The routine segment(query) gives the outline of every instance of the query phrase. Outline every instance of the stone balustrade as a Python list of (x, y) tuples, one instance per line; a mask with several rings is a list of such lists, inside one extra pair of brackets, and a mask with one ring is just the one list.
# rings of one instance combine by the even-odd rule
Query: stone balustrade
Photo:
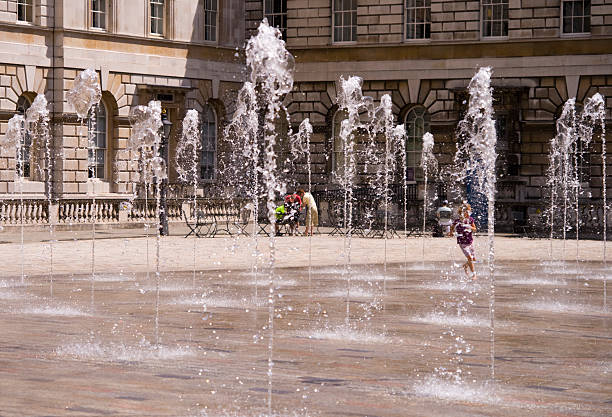
[(49, 204), (47, 200), (39, 199), (32, 200), (30, 199), (24, 199), (23, 201), (19, 199), (5, 199), (0, 201), (0, 224), (9, 225), (19, 225), (23, 223), (27, 225), (36, 224), (48, 224), (49, 218)]

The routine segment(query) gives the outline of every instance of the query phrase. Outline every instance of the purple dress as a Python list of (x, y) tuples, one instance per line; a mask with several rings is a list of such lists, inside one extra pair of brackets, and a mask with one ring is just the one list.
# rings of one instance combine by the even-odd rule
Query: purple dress
[(458, 219), (454, 220), (453, 224), (457, 237), (457, 243), (461, 246), (470, 246), (473, 242), (472, 225), (474, 225), (474, 220), (471, 216), (467, 219)]

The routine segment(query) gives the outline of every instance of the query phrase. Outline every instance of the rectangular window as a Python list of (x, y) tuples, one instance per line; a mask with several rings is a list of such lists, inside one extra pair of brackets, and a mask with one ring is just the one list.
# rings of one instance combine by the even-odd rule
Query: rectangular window
[(352, 42), (356, 41), (357, 27), (357, 0), (334, 0), (333, 5), (333, 42)]
[(205, 16), (204, 39), (207, 41), (217, 41), (217, 15), (218, 11), (217, 4), (217, 0), (205, 0), (205, 5), (204, 12)]
[(591, 0), (581, 0), (577, 1), (573, 0), (571, 1), (563, 1), (562, 14), (562, 29), (563, 33), (590, 33), (591, 13)]
[(406, 0), (406, 14), (405, 12), (406, 20), (406, 39), (430, 39), (431, 21), (431, 0)]
[(164, 34), (164, 0), (150, 0), (150, 33), (153, 34), (163, 36)]
[(508, 36), (508, 0), (482, 0), (482, 37), (503, 37)]
[(267, 19), (270, 26), (278, 28), (281, 32), (283, 40), (286, 40), (287, 22), (287, 0), (264, 0), (264, 17)]
[(106, 29), (106, 0), (90, 0), (91, 16), (91, 27), (99, 29)]
[(33, 23), (33, 0), (17, 0), (17, 20), (21, 22), (28, 22)]

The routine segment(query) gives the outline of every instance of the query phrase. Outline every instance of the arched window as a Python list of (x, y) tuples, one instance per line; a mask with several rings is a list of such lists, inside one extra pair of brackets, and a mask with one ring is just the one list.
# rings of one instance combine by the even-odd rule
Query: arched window
[(106, 105), (101, 101), (95, 108), (95, 117), (90, 117), (88, 123), (89, 138), (91, 142), (88, 152), (88, 178), (107, 179), (107, 153), (108, 149), (107, 142), (107, 112)]
[(217, 135), (217, 123), (215, 111), (213, 109), (210, 105), (206, 105), (201, 114), (201, 139), (202, 143), (200, 164), (200, 179), (205, 180), (214, 180), (215, 176), (216, 155)]
[(406, 139), (406, 150), (407, 166), (406, 179), (409, 181), (414, 181), (423, 177), (420, 165), (421, 161), (422, 147), (422, 139), (425, 132), (429, 131), (429, 115), (424, 107), (418, 106), (409, 110), (405, 117)]
[[(31, 174), (31, 152), (32, 138), (29, 132), (25, 127), (25, 122), (22, 128), (23, 134), (21, 148), (16, 155), (16, 172), (23, 178), (30, 178)], [(22, 95), (19, 98), (17, 104), (17, 113), (25, 117), (27, 111), (31, 105), (31, 102), (28, 97)]]
[(345, 163), (344, 158), (344, 148), (340, 134), (342, 121), (348, 118), (346, 111), (342, 110), (337, 110), (334, 115), (332, 126), (332, 171), (336, 176), (340, 178), (343, 176)]

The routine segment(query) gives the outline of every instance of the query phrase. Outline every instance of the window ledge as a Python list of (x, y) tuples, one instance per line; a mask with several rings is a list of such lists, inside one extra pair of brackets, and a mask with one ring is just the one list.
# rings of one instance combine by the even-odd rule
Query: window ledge
[(589, 38), (592, 36), (591, 32), (571, 33), (565, 33), (561, 32), (560, 34), (560, 38), (570, 39), (575, 38), (582, 39)]
[(335, 46), (353, 46), (357, 44), (359, 42), (355, 41), (333, 41), (332, 39), (332, 45)]
[(403, 43), (408, 44), (427, 44), (431, 43), (431, 38), (421, 38), (417, 39), (405, 39), (404, 38)]
[(481, 40), (484, 41), (490, 41), (499, 42), (508, 41), (509, 39), (510, 38), (506, 35), (507, 36), (481, 36)]

